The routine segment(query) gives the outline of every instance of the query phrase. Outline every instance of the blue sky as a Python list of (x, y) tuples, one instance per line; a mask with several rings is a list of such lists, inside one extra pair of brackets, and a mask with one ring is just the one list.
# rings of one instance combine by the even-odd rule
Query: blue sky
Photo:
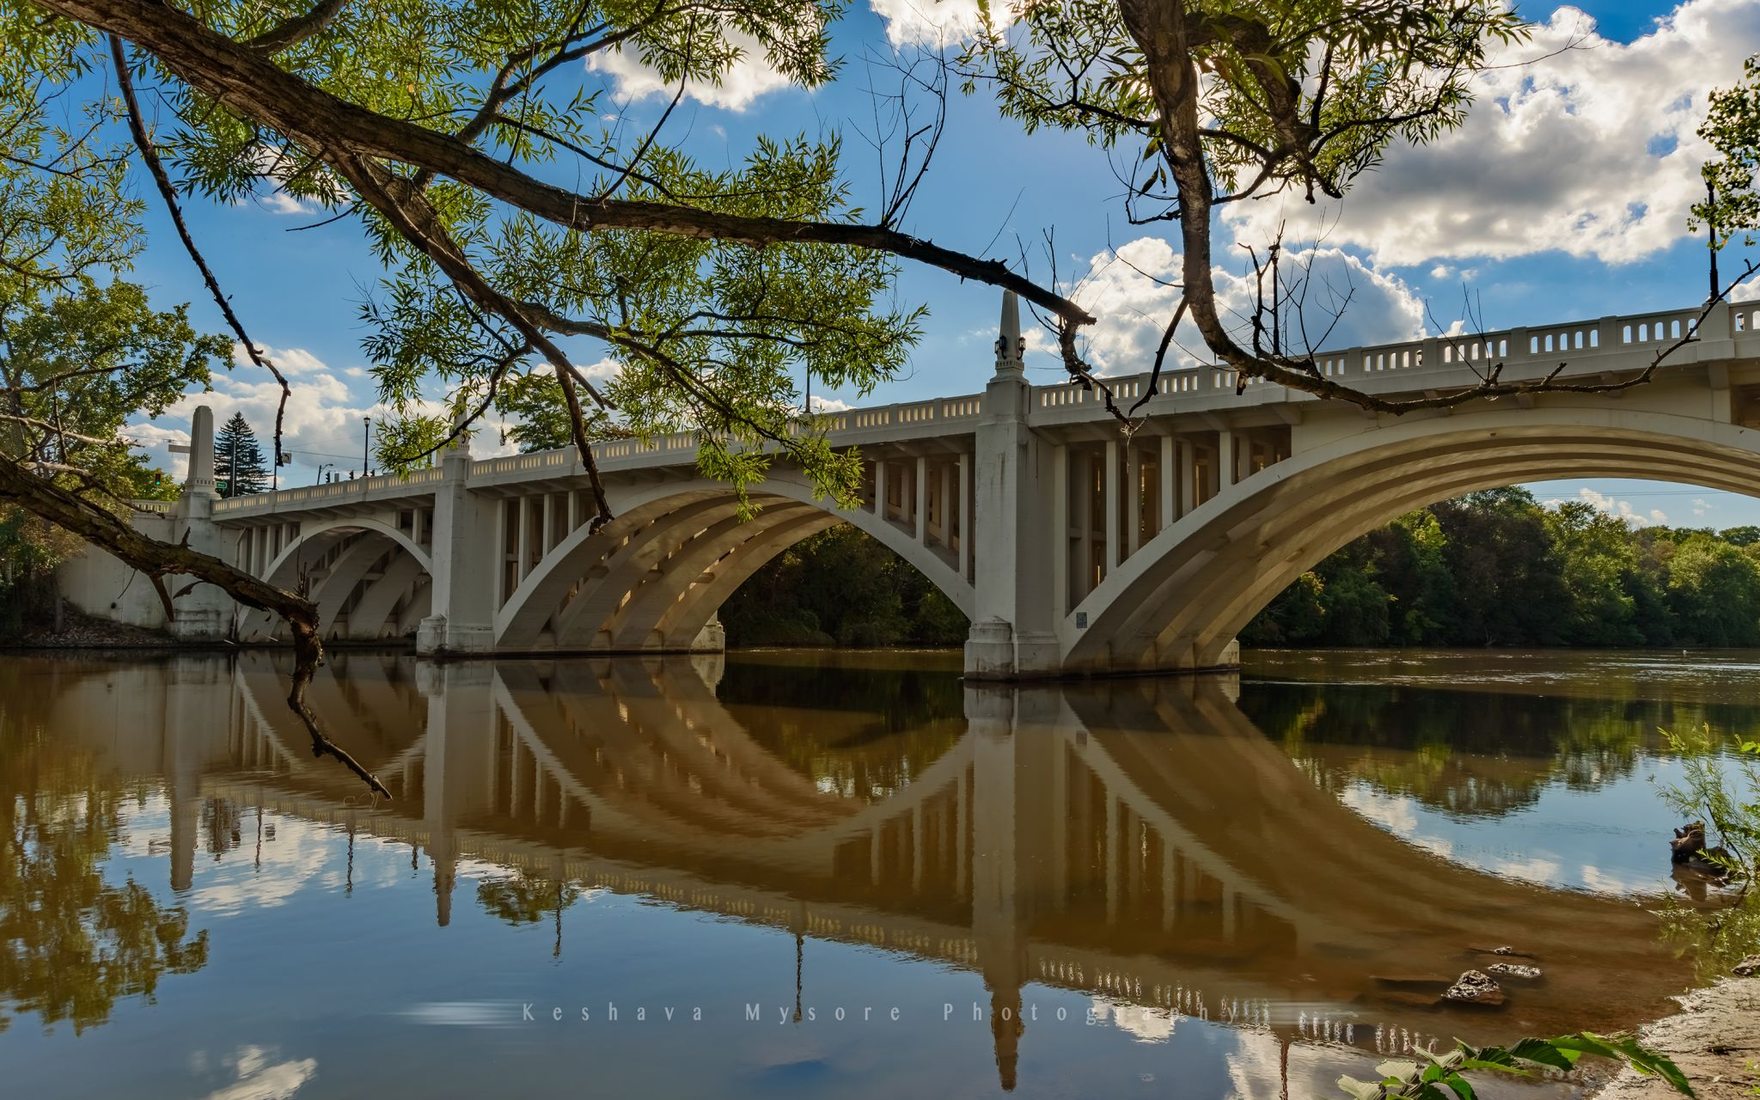
[[(1500, 61), (1528, 61), (1569, 45), (1555, 56), (1490, 73), (1464, 130), (1425, 150), (1397, 149), (1336, 208), (1320, 211), (1330, 229), (1313, 259), (1316, 270), (1348, 277), (1357, 291), (1336, 345), (1404, 338), (1434, 319), (1455, 321), (1468, 287), (1491, 328), (1674, 307), (1700, 300), (1704, 279), (1702, 244), (1686, 235), (1685, 205), (1697, 196), (1703, 147), (1694, 134), (1708, 89), (1736, 81), (1743, 58), (1760, 50), (1760, 0), (1693, 0), (1679, 7), (1647, 3), (1523, 4), (1520, 11), (1538, 24), (1535, 40)], [(1125, 223), (1107, 156), (1076, 137), (1042, 133), (1027, 138), (983, 97), (954, 96), (941, 148), (905, 228), (951, 247), (1013, 259), (1025, 242), (1035, 275), (1049, 274), (1041, 233), (1054, 228), (1060, 278), (1086, 277), (1078, 296), (1108, 303), (1108, 319), (1090, 337), (1090, 356), (1115, 372), (1139, 370), (1172, 305), (1165, 292), (1110, 257), (1113, 248), (1147, 271), (1178, 262), (1167, 242)], [(254, 339), (271, 348), (296, 385), (287, 444), (296, 456), (283, 481), (308, 485), (326, 461), (345, 471), (361, 466), (362, 420), (376, 405), (358, 312), (379, 271), (352, 222), (307, 229), (324, 216), (267, 192), (253, 202), (225, 208), (190, 199), (191, 225)], [(857, 0), (834, 34), (845, 78), (813, 93), (781, 86), (758, 58), (742, 64), (719, 89), (693, 89), (672, 126), (707, 165), (737, 164), (757, 133), (842, 132), (852, 180), (871, 200), (877, 165), (855, 128), (872, 129), (866, 56), (929, 42), (970, 14), (973, 0)], [(896, 290), (902, 301), (933, 306), (909, 370), (863, 403), (977, 391), (988, 377), (998, 295), (934, 271), (907, 269)], [(1636, 521), (1719, 527), (1760, 521), (1760, 501), (1686, 486), (1612, 480), (1536, 485), (1542, 499), (1583, 498)], [(246, 365), (136, 434), (167, 470), (182, 470), (163, 445), (183, 435), (188, 409), (205, 400), (221, 419), (240, 408), (266, 438), (272, 422), (273, 386)], [(222, 322), (155, 206), (149, 216), (151, 244), (134, 272), (162, 304), (188, 300), (198, 323), (219, 331)], [(1239, 241), (1258, 241), (1277, 218), (1290, 216), (1293, 234), (1312, 228), (1314, 212), (1259, 203), (1220, 226), (1216, 252), (1227, 277), (1241, 274)], [(628, 119), (652, 118), (666, 101), (632, 59), (605, 73)], [(1044, 355), (1030, 361), (1037, 381), (1053, 382), (1060, 370)], [(498, 450), (493, 430), (477, 439), (479, 454)]]

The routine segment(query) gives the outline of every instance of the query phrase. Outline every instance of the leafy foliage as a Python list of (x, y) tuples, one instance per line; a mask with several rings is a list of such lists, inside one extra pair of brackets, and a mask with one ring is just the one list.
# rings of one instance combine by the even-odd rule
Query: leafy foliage
[[(0, 706), (0, 999), (10, 1008), (35, 1015), (45, 1027), (68, 1020), (77, 1032), (106, 1022), (117, 1000), (136, 995), (151, 999), (164, 976), (197, 972), (207, 962), (208, 932), (192, 931), (183, 906), (160, 906), (149, 890), (132, 880), (108, 882), (102, 870), (114, 837), (120, 835), (130, 797), (99, 773), (95, 756), (49, 733), (30, 710), (17, 704), (31, 695), (16, 679), (7, 683)], [(0, 1013), (0, 1029), (9, 1021)]]
[(964, 641), (969, 628), (961, 612), (916, 569), (856, 528), (844, 525), (807, 538), (760, 569), (723, 605), (720, 616), (731, 645), (835, 645), (857, 647), (904, 645), (957, 645)]
[(1390, 1060), (1376, 1067), (1381, 1079), (1370, 1083), (1345, 1076), (1337, 1082), (1343, 1092), (1357, 1100), (1390, 1100), (1395, 1097), (1416, 1100), (1472, 1100), (1476, 1094), (1465, 1074), (1477, 1070), (1531, 1078), (1550, 1069), (1568, 1073), (1585, 1054), (1623, 1062), (1642, 1074), (1658, 1076), (1680, 1094), (1694, 1096), (1692, 1086), (1672, 1060), (1639, 1044), (1634, 1037), (1603, 1037), (1587, 1032), (1547, 1039), (1526, 1038), (1509, 1047), (1475, 1047), (1461, 1041), (1454, 1050), (1440, 1056), (1428, 1051), (1417, 1051), (1424, 1061)]
[(1476, 493), (1409, 514), (1343, 547), (1277, 597), (1242, 633), (1243, 642), (1264, 645), (1411, 645), (1744, 646), (1760, 644), (1760, 550), (1747, 527), (1722, 532), (1631, 526), (1580, 501), (1544, 509), (1523, 489), (1501, 489)]

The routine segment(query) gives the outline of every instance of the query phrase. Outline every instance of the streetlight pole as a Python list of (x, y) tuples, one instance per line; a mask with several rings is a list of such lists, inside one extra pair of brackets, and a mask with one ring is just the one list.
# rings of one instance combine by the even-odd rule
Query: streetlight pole
[(370, 476), (370, 439), (371, 425), (370, 416), (363, 416), (364, 435), (363, 448), (363, 478)]

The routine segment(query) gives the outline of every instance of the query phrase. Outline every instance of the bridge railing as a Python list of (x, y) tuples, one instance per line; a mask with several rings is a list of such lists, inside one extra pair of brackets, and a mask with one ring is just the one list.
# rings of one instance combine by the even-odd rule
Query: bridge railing
[[(1401, 372), (1460, 373), (1460, 384), (1471, 384), (1469, 373), (1495, 363), (1556, 365), (1558, 356), (1567, 356), (1565, 374), (1608, 370), (1608, 356), (1657, 351), (1689, 334), (1701, 310), (1696, 307), (1477, 333), (1464, 333), (1315, 353), (1313, 359), (1322, 377), (1341, 379), (1371, 378)], [(1238, 373), (1222, 366), (1197, 366), (1164, 371), (1157, 388), (1158, 397), (1200, 396), (1235, 390)], [(1034, 407), (1041, 410), (1103, 404), (1103, 394), (1071, 382), (1036, 388)], [(1729, 338), (1760, 334), (1760, 302), (1732, 304), (1729, 308)], [(1148, 374), (1105, 379), (1118, 401), (1135, 401), (1146, 391)], [(1708, 340), (1724, 338), (1716, 311), (1706, 317), (1700, 338)], [(1442, 378), (1426, 379), (1427, 384), (1450, 384)], [(1259, 379), (1247, 379), (1247, 387), (1263, 384)], [(1648, 359), (1622, 367), (1648, 365)]]
[[(982, 396), (974, 394), (868, 408), (830, 411), (814, 414), (812, 429), (824, 431), (834, 444), (847, 446), (884, 437), (898, 430), (910, 435), (951, 434), (974, 427), (982, 411)], [(647, 440), (623, 439), (594, 444), (594, 456), (602, 467), (609, 469), (650, 464), (654, 458), (692, 462), (701, 437), (692, 430), (659, 435)], [(578, 457), (572, 447), (482, 460), (473, 463), (471, 475), (493, 478), (519, 474), (553, 472), (561, 476), (578, 471)], [(790, 425), (790, 431), (798, 435), (808, 430), (803, 422)]]
[(290, 507), (312, 507), (368, 499), (381, 499), (406, 495), (442, 478), (444, 472), (436, 467), (411, 472), (405, 476), (387, 474), (278, 491), (221, 499), (214, 503), (214, 514), (238, 517)]

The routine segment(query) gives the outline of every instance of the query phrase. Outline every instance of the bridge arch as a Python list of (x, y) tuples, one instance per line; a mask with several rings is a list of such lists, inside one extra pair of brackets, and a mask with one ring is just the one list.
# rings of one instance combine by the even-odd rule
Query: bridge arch
[(1671, 481), (1760, 497), (1760, 432), (1688, 414), (1575, 406), (1511, 408), (1401, 421), (1313, 447), (1249, 476), (1165, 529), (1111, 572), (1063, 621), (1066, 671), (1109, 671), (1121, 668), (1202, 668), (1225, 664), (1226, 648), (1246, 623), (1292, 581), (1349, 541), (1413, 509), (1476, 490), (1543, 478), (1609, 476)]
[(668, 482), (617, 495), (612, 502), (618, 517), (596, 532), (582, 526), (562, 539), (531, 568), (495, 614), (494, 635), (498, 651), (669, 649), (687, 648), (720, 606), (751, 575), (782, 551), (815, 533), (844, 521), (869, 535), (917, 569), (969, 617), (974, 603), (973, 588), (945, 550), (928, 545), (903, 526), (866, 510), (839, 510), (816, 496), (812, 486), (798, 475), (778, 471), (750, 493), (759, 515), (741, 520), (738, 499), (725, 484), (699, 479)]
[[(400, 601), (422, 577), (432, 575), (432, 555), (407, 532), (382, 520), (366, 517), (341, 517), (333, 520), (302, 524), (298, 536), (270, 561), (262, 578), (288, 589), (298, 583), (300, 566), (312, 564), (352, 536), (366, 536), (344, 545), (323, 575), (317, 578), (309, 597), (318, 605), (320, 630), (330, 637), (339, 615), (357, 588), (365, 588), (349, 613), (348, 637), (368, 640), (380, 636)], [(264, 640), (273, 637), (282, 624), (270, 613), (241, 608), (238, 636), (241, 641)], [(397, 628), (425, 613), (425, 593), (414, 608), (390, 625)], [(371, 575), (374, 567), (387, 559), (391, 558), (377, 576)]]

